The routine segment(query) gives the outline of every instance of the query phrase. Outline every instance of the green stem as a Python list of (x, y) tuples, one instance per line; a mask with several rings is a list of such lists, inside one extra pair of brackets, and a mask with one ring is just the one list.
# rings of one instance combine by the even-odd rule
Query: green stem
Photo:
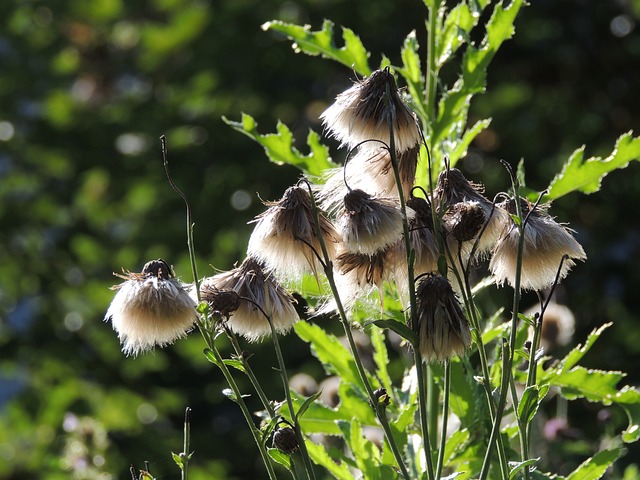
[(276, 413), (272, 404), (269, 400), (250, 366), (248, 359), (243, 353), (238, 341), (237, 336), (234, 332), (227, 328), (226, 333), (233, 347), (237, 357), (241, 360), (248, 378), (256, 391), (265, 409), (268, 413), (271, 419), (275, 418)]
[[(495, 422), (496, 406), (492, 392), (489, 365), (483, 340), (481, 327), (477, 309), (476, 309), (468, 274), (464, 267), (464, 263), (461, 258), (458, 263), (462, 269), (462, 273), (456, 267), (449, 249), (446, 245), (446, 252), (453, 266), (452, 270), (459, 284), (465, 287), (461, 289), (463, 301), (471, 327), (473, 340), (476, 344), (479, 354), (482, 373), (484, 391), (492, 422)], [(502, 478), (508, 478), (509, 469), (503, 441), (501, 436), (497, 436), (497, 446)]]
[[(510, 383), (510, 387), (514, 412), (517, 422), (519, 434), (519, 440), (521, 452), (521, 461), (523, 462), (529, 459), (528, 446), (528, 439), (527, 426), (518, 415), (518, 408), (519, 402), (514, 378), (511, 375)], [(524, 467), (524, 479), (529, 480), (530, 476), (529, 467)]]
[(184, 428), (184, 436), (183, 451), (181, 455), (182, 462), (181, 469), (181, 480), (188, 480), (188, 469), (190, 458), (190, 414), (191, 410), (190, 407), (186, 407), (185, 411)]
[[(504, 366), (509, 360), (511, 353), (506, 339), (503, 339), (502, 348), (503, 368), (501, 384), (504, 388), (501, 388), (500, 395), (497, 407), (496, 414), (492, 427), (491, 433), (488, 444), (479, 478), (479, 480), (485, 480), (488, 475), (491, 463), (491, 458), (495, 444), (500, 435), (501, 418), (506, 404), (506, 400), (508, 389), (508, 385), (510, 374), (510, 369), (505, 369)], [(509, 479), (508, 472), (505, 478), (504, 473), (501, 469), (503, 480)]]
[(442, 419), (440, 443), (438, 454), (438, 458), (435, 478), (440, 480), (444, 464), (444, 454), (447, 437), (447, 431), (449, 411), (449, 404), (451, 381), (451, 367), (450, 360), (446, 358), (444, 366), (444, 387), (443, 396)]
[(215, 346), (211, 338), (209, 338), (207, 343), (216, 358), (217, 364), (224, 376), (228, 384), (234, 393), (236, 402), (239, 406), (252, 434), (268, 473), (270, 480), (277, 480), (271, 461), (261, 437), (260, 431), (256, 428), (249, 410), (245, 403), (241, 392), (229, 370), (223, 360), (219, 352)]
[(370, 402), (383, 429), (393, 455), (397, 463), (403, 478), (407, 480), (411, 479), (399, 449), (394, 438), (385, 413), (378, 407), (378, 403), (366, 374), (366, 372), (359, 356), (347, 317), (343, 307), (333, 274), (333, 267), (332, 262), (327, 250), (319, 225), (319, 211), (312, 193), (310, 191), (310, 196), (314, 215), (316, 234), (321, 247), (322, 253), (324, 271), (331, 289), (332, 294), (336, 302), (340, 320), (344, 330), (360, 377)]
[(428, 417), (427, 421), (429, 430), (429, 437), (431, 445), (437, 445), (438, 419), (438, 413), (440, 392), (437, 384), (435, 380), (433, 369), (431, 365), (427, 365), (426, 370), (427, 375), (426, 379), (427, 383), (427, 407)]
[[(410, 313), (410, 323), (414, 331), (418, 332), (414, 269), (414, 253), (411, 247), (409, 232), (409, 224), (407, 218), (406, 206), (395, 146), (395, 137), (393, 125), (393, 115), (389, 114), (387, 120), (389, 131), (389, 151), (398, 193), (400, 206), (403, 216), (403, 237), (407, 262), (407, 267)], [(431, 456), (431, 445), (429, 434), (427, 399), (424, 397), (434, 390), (433, 383), (430, 383), (428, 392), (424, 380), (422, 356), (419, 348), (414, 348), (414, 357), (419, 385), (418, 392), (423, 441), (427, 463), (428, 480), (434, 480)], [(386, 95), (389, 108), (391, 101), (390, 81), (386, 85)], [(437, 397), (436, 399), (436, 419), (437, 423)]]
[(426, 78), (426, 91), (427, 111), (430, 119), (434, 119), (436, 110), (435, 100), (436, 98), (436, 81), (437, 77), (436, 66), (436, 36), (438, 13), (440, 5), (440, 0), (433, 0), (433, 7), (428, 9), (428, 28)]
[[(315, 474), (313, 468), (300, 427), (298, 420), (296, 417), (293, 403), (290, 392), (288, 377), (284, 360), (280, 346), (277, 333), (270, 316), (266, 316), (271, 329), (271, 335), (277, 358), (287, 404), (291, 417), (298, 444), (308, 478), (315, 480)], [(269, 301), (268, 292), (265, 292), (267, 301)]]

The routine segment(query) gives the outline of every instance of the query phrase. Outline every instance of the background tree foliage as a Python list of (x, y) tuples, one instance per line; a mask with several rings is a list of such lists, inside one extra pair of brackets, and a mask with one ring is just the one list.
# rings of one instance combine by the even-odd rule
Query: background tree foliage
[[(101, 321), (111, 297), (112, 272), (125, 268), (137, 271), (147, 259), (165, 257), (188, 280), (183, 203), (169, 190), (162, 168), (158, 137), (166, 133), (175, 181), (185, 189), (194, 207), (196, 247), (201, 275), (228, 268), (243, 258), (251, 220), (262, 208), (258, 198), (275, 199), (297, 178), (297, 170), (268, 164), (260, 147), (224, 124), (222, 115), (238, 120), (242, 111), (254, 116), (266, 132), (281, 118), (301, 141), (310, 127), (320, 132), (318, 115), (355, 76), (339, 65), (293, 53), (282, 37), (259, 27), (272, 18), (320, 27), (325, 17), (355, 30), (378, 62), (383, 52), (396, 62), (403, 39), (413, 28), (422, 33), (425, 11), (420, 1), (214, 1), (170, 0), (20, 1), (0, 2), (0, 176), (0, 360), (0, 478), (68, 478), (72, 469), (79, 478), (126, 478), (131, 463), (141, 468), (147, 459), (155, 475), (177, 473), (169, 452), (181, 449), (181, 417), (186, 405), (193, 407), (193, 478), (253, 478), (256, 454), (237, 407), (221, 395), (222, 379), (201, 356), (202, 342), (196, 337), (136, 359), (124, 358), (110, 326)], [(501, 50), (489, 70), (488, 92), (472, 104), (471, 119), (493, 117), (491, 127), (477, 138), (461, 166), (470, 177), (485, 183), (490, 191), (508, 188), (508, 178), (497, 159), (526, 160), (527, 186), (538, 190), (547, 185), (560, 164), (578, 145), (587, 144), (587, 155), (609, 154), (616, 138), (630, 129), (640, 133), (640, 61), (639, 2), (537, 1), (527, 7), (516, 23), (517, 34)], [(598, 196), (574, 194), (556, 201), (553, 213), (576, 229), (589, 257), (558, 292), (577, 318), (576, 342), (610, 319), (614, 325), (587, 358), (595, 367), (627, 371), (627, 383), (639, 383), (640, 328), (637, 324), (640, 232), (635, 213), (640, 184), (637, 164), (608, 176)], [(585, 402), (569, 412), (570, 425), (549, 448), (549, 461), (555, 470), (565, 474), (602, 440), (597, 432), (625, 428), (623, 411), (598, 412)], [(291, 369), (320, 374), (305, 345), (292, 335), (282, 339)], [(262, 358), (271, 359), (270, 347), (251, 346)], [(256, 364), (269, 376), (275, 360)], [(635, 457), (631, 453), (619, 465), (618, 472)]]

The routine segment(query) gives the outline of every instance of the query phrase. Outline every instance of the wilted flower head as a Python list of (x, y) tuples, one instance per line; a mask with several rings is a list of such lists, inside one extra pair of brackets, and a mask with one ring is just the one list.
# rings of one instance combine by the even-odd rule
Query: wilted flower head
[(264, 313), (270, 316), (275, 329), (279, 333), (286, 333), (300, 319), (294, 307), (295, 300), (290, 293), (281, 286), (273, 276), (265, 273), (259, 261), (250, 256), (245, 259), (241, 265), (229, 271), (205, 278), (202, 283), (200, 289), (203, 299), (207, 300), (207, 291), (234, 290), (242, 300), (237, 309), (230, 313), (230, 317), (227, 324), (234, 332), (243, 336), (250, 341), (255, 341), (272, 333), (270, 326)]
[[(335, 102), (321, 115), (324, 125), (335, 138), (343, 144), (351, 148), (366, 140), (377, 139), (389, 145), (390, 141), (388, 119), (391, 115), (394, 133), (395, 151), (404, 152), (419, 143), (420, 137), (416, 119), (414, 115), (401, 99), (394, 79), (388, 70), (376, 70), (368, 77), (357, 83), (352, 87), (338, 95)], [(386, 99), (387, 84), (390, 92), (390, 101)]]
[[(488, 252), (492, 248), (508, 220), (506, 214), (500, 207), (496, 206), (483, 195), (483, 185), (473, 183), (466, 179), (460, 170), (452, 168), (443, 170), (439, 176), (435, 194), (441, 210), (452, 211), (460, 221), (474, 210), (475, 220), (471, 224), (476, 225), (480, 224), (480, 219), (477, 207), (479, 207), (484, 217), (476, 234), (465, 241), (471, 242), (471, 246), (464, 246), (470, 251), (478, 234), (482, 235), (478, 243), (477, 252), (482, 253)], [(472, 203), (463, 207), (453, 207), (460, 203)], [(469, 233), (468, 223), (464, 230)], [(461, 223), (457, 221), (453, 225)], [(458, 234), (463, 233), (458, 230)]]
[(218, 314), (228, 320), (233, 313), (239, 308), (242, 302), (242, 299), (235, 290), (229, 289), (219, 289), (209, 283), (203, 283), (200, 288), (201, 294), (201, 300), (208, 303), (213, 312)]
[[(316, 254), (322, 254), (321, 244), (316, 232), (316, 224), (312, 203), (308, 189), (301, 186), (288, 187), (281, 199), (276, 202), (265, 202), (269, 209), (257, 217), (257, 223), (248, 243), (248, 255), (263, 263), (269, 269), (286, 278), (298, 279), (306, 272), (316, 274), (321, 265)], [(340, 238), (333, 225), (323, 214), (318, 213), (320, 232), (330, 258), (335, 255), (335, 246)]]
[(184, 289), (180, 281), (175, 278), (171, 268), (164, 260), (158, 259), (145, 264), (141, 273), (128, 272), (123, 275), (117, 275), (126, 281), (113, 287), (117, 292), (105, 316), (105, 321), (110, 319), (122, 345), (123, 352), (127, 355), (134, 355), (151, 349), (157, 345), (162, 347), (185, 335), (193, 326), (196, 319), (195, 303)]
[[(558, 274), (558, 280), (564, 279), (575, 264), (574, 260), (586, 260), (586, 255), (582, 247), (574, 238), (571, 230), (556, 222), (546, 211), (547, 206), (537, 206), (533, 210), (530, 203), (524, 200), (521, 202), (523, 219), (529, 214), (524, 230), (524, 244), (520, 287), (525, 290), (541, 290), (552, 285)], [(512, 219), (504, 229), (494, 249), (493, 254), (489, 267), (495, 278), (498, 285), (508, 282), (511, 286), (515, 285), (519, 230)], [(515, 214), (516, 210), (515, 199), (504, 202), (504, 207), (510, 214)], [(562, 269), (557, 274), (562, 263)], [(567, 258), (563, 261), (565, 254)]]
[(419, 280), (416, 295), (416, 317), (418, 325), (419, 345), (422, 356), (426, 362), (437, 361), (442, 361), (454, 355), (462, 355), (471, 342), (471, 335), (469, 326), (453, 290), (447, 279), (439, 275), (427, 274)]
[[(347, 251), (354, 253), (373, 254), (393, 244), (402, 236), (403, 228), (403, 214), (396, 200), (389, 198), (371, 196), (362, 190), (350, 190), (344, 198), (344, 207), (340, 222), (343, 243)], [(407, 208), (407, 215), (412, 217), (414, 212)]]
[[(375, 146), (375, 143), (362, 145), (354, 156), (350, 157), (348, 164), (344, 167), (331, 169), (326, 172), (324, 184), (317, 189), (319, 202), (322, 208), (330, 214), (336, 214), (340, 211), (344, 197), (351, 188), (365, 190), (376, 196), (383, 196), (398, 197), (397, 186), (392, 166), (390, 153), (386, 147)], [(397, 155), (398, 165), (404, 198), (408, 198), (414, 183), (420, 146), (416, 146)]]

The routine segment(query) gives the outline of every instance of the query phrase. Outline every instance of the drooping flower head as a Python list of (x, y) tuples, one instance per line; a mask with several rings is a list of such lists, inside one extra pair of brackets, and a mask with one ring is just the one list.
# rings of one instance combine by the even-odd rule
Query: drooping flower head
[[(336, 101), (320, 115), (326, 129), (343, 145), (351, 148), (366, 140), (376, 139), (390, 145), (390, 135), (388, 123), (389, 115), (391, 115), (394, 133), (395, 148), (396, 152), (403, 152), (416, 146), (420, 140), (420, 136), (415, 116), (402, 100), (394, 79), (388, 70), (376, 70), (369, 76), (337, 96)], [(387, 84), (390, 92), (390, 101), (386, 99)]]
[(251, 341), (255, 341), (271, 334), (271, 328), (265, 315), (269, 315), (277, 333), (287, 333), (299, 318), (294, 306), (296, 302), (290, 293), (271, 275), (265, 272), (260, 262), (249, 255), (241, 265), (229, 271), (205, 278), (201, 284), (200, 290), (203, 301), (212, 301), (211, 292), (231, 290), (235, 291), (242, 301), (236, 310), (231, 312), (227, 324), (231, 330)]
[[(478, 235), (481, 234), (476, 251), (481, 254), (490, 251), (500, 234), (506, 222), (506, 216), (505, 212), (486, 198), (483, 194), (483, 187), (466, 179), (460, 170), (453, 168), (442, 170), (439, 176), (435, 194), (441, 210), (446, 216), (448, 211), (453, 210), (449, 219), (450, 223), (444, 225), (451, 227), (460, 226), (455, 236), (451, 236), (454, 254), (459, 248), (470, 253)], [(474, 235), (468, 236), (467, 245), (462, 245), (458, 237), (463, 233), (460, 229), (463, 225), (467, 234), (471, 225), (480, 226)], [(453, 207), (459, 203), (468, 204), (464, 206)], [(480, 222), (480, 212), (485, 218)], [(474, 218), (464, 218), (470, 216)]]
[(145, 264), (141, 273), (128, 272), (118, 277), (124, 278), (124, 282), (113, 287), (117, 292), (105, 315), (105, 321), (111, 320), (113, 328), (118, 334), (125, 355), (136, 355), (157, 346), (165, 346), (184, 336), (193, 326), (196, 319), (195, 303), (184, 289), (180, 281), (176, 279), (170, 266), (162, 258)]
[[(546, 211), (548, 206), (537, 206), (533, 208), (529, 202), (523, 199), (521, 203), (523, 217), (530, 215), (524, 226), (524, 244), (520, 287), (525, 290), (542, 290), (552, 285), (557, 276), (559, 281), (564, 279), (575, 264), (575, 260), (586, 260), (586, 255), (582, 247), (574, 238), (571, 230), (555, 221)], [(489, 267), (495, 278), (498, 285), (502, 285), (506, 282), (515, 287), (518, 244), (520, 235), (519, 229), (511, 219), (504, 229), (494, 249), (493, 254)], [(516, 206), (514, 198), (503, 202), (503, 207), (511, 214), (516, 214)], [(563, 261), (565, 254), (567, 258)]]
[[(345, 248), (348, 252), (366, 254), (371, 255), (395, 243), (402, 236), (403, 228), (403, 215), (399, 205), (395, 199), (383, 197), (373, 197), (361, 189), (348, 191), (344, 198), (344, 206), (340, 221), (340, 227)], [(413, 211), (407, 208), (407, 216), (412, 217)]]
[[(337, 214), (341, 208), (344, 197), (351, 188), (364, 190), (375, 196), (386, 197), (398, 197), (398, 191), (390, 154), (387, 148), (373, 142), (360, 146), (355, 154), (349, 158), (348, 166), (331, 169), (326, 172), (324, 184), (317, 189), (319, 202), (322, 208), (330, 214)], [(418, 145), (397, 155), (398, 165), (404, 198), (408, 198), (414, 183), (420, 146)]]
[(448, 280), (440, 275), (428, 274), (420, 279), (416, 292), (416, 317), (418, 325), (419, 348), (425, 362), (442, 361), (455, 355), (462, 355), (471, 342), (471, 335), (469, 326), (454, 292)]
[[(255, 219), (257, 223), (248, 243), (248, 255), (263, 263), (267, 269), (273, 270), (283, 278), (300, 279), (304, 273), (316, 273), (321, 266), (316, 253), (322, 255), (320, 240), (317, 235), (316, 223), (312, 203), (308, 189), (301, 186), (288, 187), (280, 201), (264, 203), (270, 208)], [(334, 257), (336, 244), (339, 240), (339, 236), (333, 225), (323, 214), (318, 213), (320, 232), (330, 258)]]
[[(575, 318), (573, 313), (567, 306), (559, 304), (554, 301), (550, 301), (546, 306), (542, 320), (542, 326), (540, 334), (540, 345), (547, 353), (559, 347), (568, 345), (573, 339), (575, 328)], [(536, 306), (524, 312), (528, 316), (540, 315), (540, 307)]]

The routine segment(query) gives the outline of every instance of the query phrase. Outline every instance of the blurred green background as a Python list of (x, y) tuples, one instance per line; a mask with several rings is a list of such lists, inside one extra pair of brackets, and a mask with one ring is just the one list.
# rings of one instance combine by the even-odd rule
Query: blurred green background
[[(293, 53), (288, 41), (259, 27), (272, 18), (319, 27), (325, 17), (355, 30), (372, 53), (371, 65), (377, 65), (383, 52), (398, 64), (401, 41), (414, 28), (423, 45), (426, 7), (418, 0), (195, 1), (191, 0), (10, 0), (0, 2), (0, 419), (0, 479), (129, 478), (130, 464), (141, 469), (148, 460), (153, 474), (163, 479), (180, 478), (170, 454), (182, 449), (182, 416), (186, 406), (192, 406), (193, 478), (262, 478), (258, 455), (238, 409), (221, 395), (222, 377), (201, 355), (202, 343), (197, 336), (135, 359), (122, 356), (115, 333), (102, 321), (121, 267), (138, 272), (146, 260), (162, 257), (186, 280), (191, 276), (186, 249), (184, 207), (164, 179), (158, 136), (167, 136), (174, 179), (190, 197), (194, 209), (196, 249), (202, 276), (242, 259), (251, 227), (245, 224), (262, 210), (258, 197), (275, 200), (299, 175), (293, 168), (269, 164), (260, 147), (222, 123), (221, 115), (236, 120), (244, 110), (257, 118), (262, 132), (273, 131), (279, 118), (303, 141), (309, 127), (321, 131), (317, 116), (355, 76), (337, 64)], [(588, 155), (608, 155), (619, 135), (631, 129), (640, 134), (640, 1), (534, 0), (516, 22), (517, 36), (503, 47), (489, 70), (488, 92), (473, 101), (472, 120), (492, 116), (492, 126), (476, 140), (461, 166), (469, 177), (485, 183), (489, 194), (508, 188), (508, 179), (497, 159), (525, 160), (528, 187), (543, 189), (572, 150), (586, 143)], [(559, 292), (559, 300), (571, 307), (577, 319), (575, 345), (594, 327), (611, 320), (615, 324), (587, 357), (588, 366), (629, 372), (628, 383), (640, 382), (639, 260), (640, 228), (637, 215), (640, 187), (638, 164), (607, 176), (601, 192), (590, 197), (575, 193), (557, 202), (552, 211), (559, 221), (570, 222), (590, 259), (577, 267)], [(624, 428), (623, 413), (579, 403), (569, 409), (572, 442), (550, 439), (558, 444), (549, 466), (563, 474), (599, 445), (599, 434)], [(289, 335), (283, 342), (292, 371), (303, 369), (320, 378), (323, 372), (300, 340)], [(270, 346), (252, 345), (258, 370), (270, 379), (275, 361)], [(280, 399), (280, 386), (268, 381), (267, 394)], [(457, 71), (448, 69), (444, 78), (455, 79)], [(337, 161), (344, 156), (330, 143)]]

